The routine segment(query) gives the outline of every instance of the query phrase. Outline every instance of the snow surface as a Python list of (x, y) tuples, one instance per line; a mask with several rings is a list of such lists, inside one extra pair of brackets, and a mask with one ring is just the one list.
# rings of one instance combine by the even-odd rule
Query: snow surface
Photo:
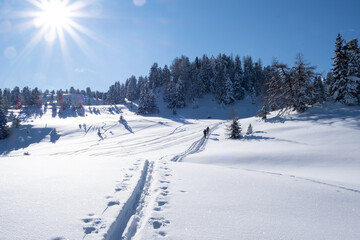
[[(246, 100), (231, 107), (222, 107), (212, 103), (212, 98), (199, 99), (199, 109), (188, 108), (179, 110), (175, 116), (161, 105), (161, 114), (147, 117), (136, 115), (136, 105), (98, 106), (87, 108), (84, 116), (77, 116), (71, 112), (55, 114), (49, 109), (41, 114), (23, 117), (22, 127), (13, 130), (11, 138), (0, 141), (0, 240), (25, 239), (215, 239), (360, 239), (360, 163), (359, 157), (360, 129), (360, 108), (331, 104), (315, 107), (302, 114), (289, 113), (281, 117), (274, 113), (265, 121), (253, 117), (259, 107)], [(254, 133), (240, 140), (231, 140), (226, 137), (227, 120), (233, 110), (237, 111), (244, 133), (251, 122)], [(203, 139), (202, 130), (210, 126), (210, 137)], [(119, 121), (121, 113), (126, 121)]]

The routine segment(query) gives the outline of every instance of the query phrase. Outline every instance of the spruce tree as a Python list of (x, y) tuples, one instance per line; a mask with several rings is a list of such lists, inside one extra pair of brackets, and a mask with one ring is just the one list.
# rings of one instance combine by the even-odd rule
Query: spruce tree
[(359, 48), (358, 41), (357, 39), (353, 39), (346, 43), (344, 47), (346, 56), (348, 61), (346, 75), (346, 87), (343, 102), (348, 105), (357, 105), (359, 102), (359, 97), (360, 79), (360, 52)]
[(226, 89), (227, 71), (226, 66), (223, 62), (221, 55), (220, 55), (216, 58), (216, 62), (214, 74), (214, 83), (213, 90), (215, 95), (215, 99), (219, 102), (217, 103), (224, 103), (225, 96), (226, 92), (225, 87)]
[(228, 132), (228, 137), (231, 139), (238, 139), (242, 137), (241, 132), (241, 125), (238, 118), (235, 115), (231, 121), (230, 125), (229, 125), (227, 130)]
[(0, 139), (5, 139), (9, 134), (9, 129), (7, 125), (7, 116), (6, 118), (7, 111), (4, 107), (1, 101), (0, 103)]
[(244, 56), (243, 62), (244, 66), (243, 85), (246, 91), (252, 91), (253, 88), (255, 84), (255, 75), (253, 63), (252, 58), (249, 56), (245, 57)]
[(137, 99), (138, 98), (137, 93), (137, 80), (135, 76), (131, 76), (128, 80), (128, 83), (126, 91), (126, 97), (129, 101), (133, 101)]
[(140, 94), (138, 112), (140, 114), (150, 114), (157, 113), (158, 111), (156, 104), (156, 101), (155, 96), (153, 92), (153, 90), (150, 86), (149, 80), (146, 78), (145, 77), (144, 84), (142, 87)]
[(225, 95), (223, 101), (226, 104), (230, 104), (234, 102), (235, 101), (234, 94), (233, 84), (229, 77), (230, 76), (226, 76), (225, 85)]
[(332, 67), (334, 80), (330, 90), (330, 94), (335, 100), (336, 101), (344, 101), (346, 90), (346, 83), (347, 67), (348, 61), (345, 52), (344, 45), (344, 41), (341, 35), (339, 34), (337, 35), (335, 46), (335, 56), (331, 59), (333, 59), (333, 69)]
[(262, 108), (258, 111), (258, 117), (262, 118), (263, 120), (266, 119), (268, 114), (269, 114), (267, 105), (265, 103)]
[(199, 79), (203, 79), (202, 80), (204, 84), (204, 94), (210, 92), (211, 84), (211, 80), (213, 77), (213, 68), (211, 60), (205, 55), (204, 54), (201, 60), (201, 66), (199, 74)]
[(240, 57), (237, 55), (235, 58), (234, 75), (233, 82), (234, 94), (234, 98), (237, 100), (241, 100), (244, 98), (245, 94), (245, 89), (242, 87), (243, 83), (243, 72)]
[(314, 79), (313, 86), (313, 98), (314, 98), (313, 102), (316, 103), (323, 103), (325, 100), (325, 90), (323, 82), (321, 79), (321, 77), (317, 77)]
[(173, 78), (171, 78), (169, 84), (168, 83), (166, 94), (167, 92), (166, 98), (167, 104), (168, 102), (167, 107), (171, 109), (175, 109), (177, 104), (176, 103), (176, 85)]
[(186, 106), (185, 97), (185, 85), (183, 80), (181, 79), (183, 78), (179, 78), (178, 81), (175, 86), (175, 98), (174, 100), (176, 109), (177, 108), (184, 108)]

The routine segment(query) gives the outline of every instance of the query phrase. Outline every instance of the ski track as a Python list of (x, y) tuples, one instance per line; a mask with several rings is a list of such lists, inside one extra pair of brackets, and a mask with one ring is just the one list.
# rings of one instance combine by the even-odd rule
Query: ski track
[(264, 171), (259, 170), (247, 169), (243, 169), (246, 171), (256, 172), (261, 173), (275, 175), (289, 177), (301, 180), (303, 180), (314, 183), (324, 185), (329, 187), (336, 188), (360, 194), (360, 190), (355, 189), (347, 187), (334, 184), (328, 183), (327, 182), (308, 178), (296, 176), (294, 175), (289, 175), (281, 173)]
[(145, 198), (148, 194), (150, 188), (153, 170), (154, 162), (150, 163), (146, 160), (139, 180), (131, 195), (127, 201), (123, 206), (119, 214), (116, 219), (112, 224), (109, 229), (104, 238), (104, 240), (112, 240), (127, 239), (131, 239), (135, 233), (137, 229), (138, 223), (143, 213), (143, 209), (145, 205)]
[[(181, 162), (185, 157), (191, 154), (197, 153), (203, 151), (205, 147), (208, 140), (208, 137), (204, 138), (205, 137), (200, 137), (202, 138), (192, 143), (192, 145), (184, 152), (172, 158), (171, 161), (177, 162)], [(208, 135), (212, 135), (210, 134), (221, 125), (225, 122), (220, 122), (215, 124), (211, 127)]]
[[(119, 239), (130, 240), (136, 235), (137, 231), (143, 222), (146, 208), (150, 203), (147, 197), (151, 195), (151, 185), (153, 181), (154, 162), (150, 163), (146, 159), (140, 179), (127, 202), (124, 205), (115, 221), (110, 227), (104, 239), (105, 240), (114, 240)], [(170, 203), (168, 198), (170, 181), (168, 179), (171, 171), (167, 166), (168, 157), (165, 156), (159, 159), (160, 169), (160, 178), (158, 181), (159, 187), (156, 187), (154, 194), (157, 194), (153, 211), (157, 213), (157, 216), (150, 217), (147, 222), (152, 226), (158, 236), (165, 237), (167, 232), (162, 228), (170, 224), (170, 221), (165, 219), (165, 217), (160, 215), (164, 207)], [(180, 161), (189, 154), (193, 154), (201, 151), (205, 148), (208, 138), (201, 138), (193, 143), (184, 153), (182, 153), (171, 159), (173, 161), (175, 158)], [(182, 125), (174, 129), (170, 134), (155, 139), (150, 145), (157, 144), (161, 138), (160, 144), (166, 142), (162, 139), (181, 132), (187, 131), (185, 129), (178, 131), (184, 125)], [(212, 125), (209, 135), (223, 123), (224, 122), (222, 122)], [(120, 204), (117, 202), (109, 202), (108, 206), (105, 208), (104, 213), (107, 209), (107, 208), (113, 205)], [(145, 143), (148, 143), (152, 141), (145, 141)], [(197, 130), (195, 134), (199, 134)], [(172, 141), (170, 145), (174, 144)], [(160, 147), (163, 148), (164, 144)]]

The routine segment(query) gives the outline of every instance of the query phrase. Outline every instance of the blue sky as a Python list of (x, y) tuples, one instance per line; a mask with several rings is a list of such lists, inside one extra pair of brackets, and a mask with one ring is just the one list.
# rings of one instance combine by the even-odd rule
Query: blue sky
[(339, 31), (346, 40), (360, 37), (360, 1), (356, 0), (300, 0), (259, 0), (255, 1), (245, 0), (94, 0), (81, 1), (69, 0), (68, 6), (80, 6), (69, 19), (77, 24), (69, 30), (63, 29), (64, 34), (62, 40), (56, 33), (49, 41), (48, 34), (39, 34), (41, 27), (36, 21), (37, 17), (33, 13), (41, 14), (42, 10), (33, 3), (47, 0), (0, 0), (0, 88), (19, 86), (39, 87), (43, 89), (64, 89), (72, 87), (83, 89), (89, 86), (94, 90), (106, 91), (115, 81), (124, 81), (132, 75), (147, 75), (152, 64), (157, 61), (160, 66), (171, 63), (174, 58), (183, 55), (188, 56), (191, 60), (203, 54), (210, 56), (222, 53), (244, 56), (250, 55), (255, 59), (261, 58), (265, 65), (270, 64), (274, 56), (284, 63), (292, 64), (297, 53), (301, 52), (307, 60), (318, 67), (318, 71), (325, 74), (330, 69), (335, 39)]

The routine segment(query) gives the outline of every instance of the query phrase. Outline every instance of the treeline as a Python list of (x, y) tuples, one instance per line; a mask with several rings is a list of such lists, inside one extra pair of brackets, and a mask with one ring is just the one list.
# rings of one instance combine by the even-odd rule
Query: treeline
[(219, 104), (231, 104), (237, 100), (242, 100), (247, 92), (255, 97), (261, 95), (263, 89), (265, 77), (265, 70), (262, 66), (261, 59), (254, 63), (250, 56), (244, 58), (228, 56), (224, 54), (219, 54), (216, 58), (207, 56), (197, 57), (191, 62), (188, 57), (182, 56), (174, 60), (170, 67), (166, 65), (162, 68), (155, 62), (150, 70), (149, 76), (141, 77), (137, 79), (134, 75), (128, 79), (123, 83), (117, 82), (109, 88), (109, 91), (104, 96), (104, 102), (111, 104), (116, 104), (123, 103), (127, 99), (131, 101), (139, 100), (139, 113), (152, 113), (157, 111), (155, 100), (155, 94), (162, 90), (163, 101), (166, 102), (168, 107), (172, 109), (182, 108), (189, 104), (196, 108), (197, 105), (196, 98), (200, 98), (206, 94), (212, 94)]
[(264, 118), (269, 110), (284, 109), (293, 109), (301, 112), (316, 103), (322, 103), (327, 100), (334, 100), (349, 105), (356, 105), (360, 103), (360, 50), (357, 38), (346, 42), (339, 33), (336, 39), (332, 69), (325, 78), (315, 71), (315, 67), (305, 61), (300, 53), (292, 67), (275, 60), (271, 65), (263, 67), (260, 59), (254, 62), (251, 56), (243, 57), (221, 54), (216, 57), (204, 55), (196, 58), (192, 61), (187, 57), (183, 56), (174, 59), (171, 65), (162, 67), (155, 63), (151, 67), (148, 76), (142, 76), (138, 77), (132, 76), (123, 83), (117, 82), (110, 86), (107, 92), (92, 91), (89, 87), (85, 90), (79, 90), (71, 86), (70, 90), (46, 91), (42, 92), (37, 88), (32, 89), (25, 87), (20, 91), (18, 86), (12, 90), (8, 89), (0, 90), (0, 138), (3, 138), (6, 127), (6, 119), (7, 109), (11, 107), (18, 109), (24, 106), (39, 106), (50, 104), (54, 107), (58, 106), (64, 110), (68, 108), (77, 109), (82, 109), (84, 104), (90, 105), (95, 104), (120, 104), (126, 101), (138, 101), (138, 114), (149, 114), (158, 112), (156, 101), (161, 95), (168, 108), (172, 109), (175, 115), (177, 109), (190, 105), (194, 108), (198, 107), (196, 99), (208, 94), (212, 94), (213, 98), (220, 104), (228, 105), (243, 99), (247, 95), (251, 97), (255, 103), (258, 99), (265, 104), (259, 114)]
[[(99, 103), (103, 96), (103, 93), (96, 91), (92, 91), (89, 87), (85, 90), (81, 90), (71, 87), (70, 90), (51, 90), (53, 91), (46, 90), (43, 92), (36, 87), (33, 90), (28, 87), (24, 87), (21, 91), (16, 85), (12, 90), (5, 88), (4, 90), (0, 89), (0, 97), (1, 105), (6, 109), (12, 107), (15, 109), (19, 109), (23, 107), (34, 106), (41, 107), (42, 105), (46, 105), (54, 103), (62, 103), (61, 105), (65, 104), (69, 106), (74, 104), (71, 102), (67, 103), (68, 99), (63, 99), (64, 94), (72, 95), (73, 98), (80, 97), (86, 97), (86, 99), (95, 99), (95, 102)], [(86, 104), (92, 105), (94, 101), (87, 101)]]
[(339, 101), (344, 103), (348, 105), (355, 105), (359, 104), (360, 100), (359, 98), (360, 94), (360, 51), (359, 46), (358, 39), (354, 39), (346, 42), (339, 33), (336, 39), (335, 50), (335, 55), (333, 58), (333, 78), (329, 86), (328, 91), (328, 95), (333, 97), (335, 101)]

